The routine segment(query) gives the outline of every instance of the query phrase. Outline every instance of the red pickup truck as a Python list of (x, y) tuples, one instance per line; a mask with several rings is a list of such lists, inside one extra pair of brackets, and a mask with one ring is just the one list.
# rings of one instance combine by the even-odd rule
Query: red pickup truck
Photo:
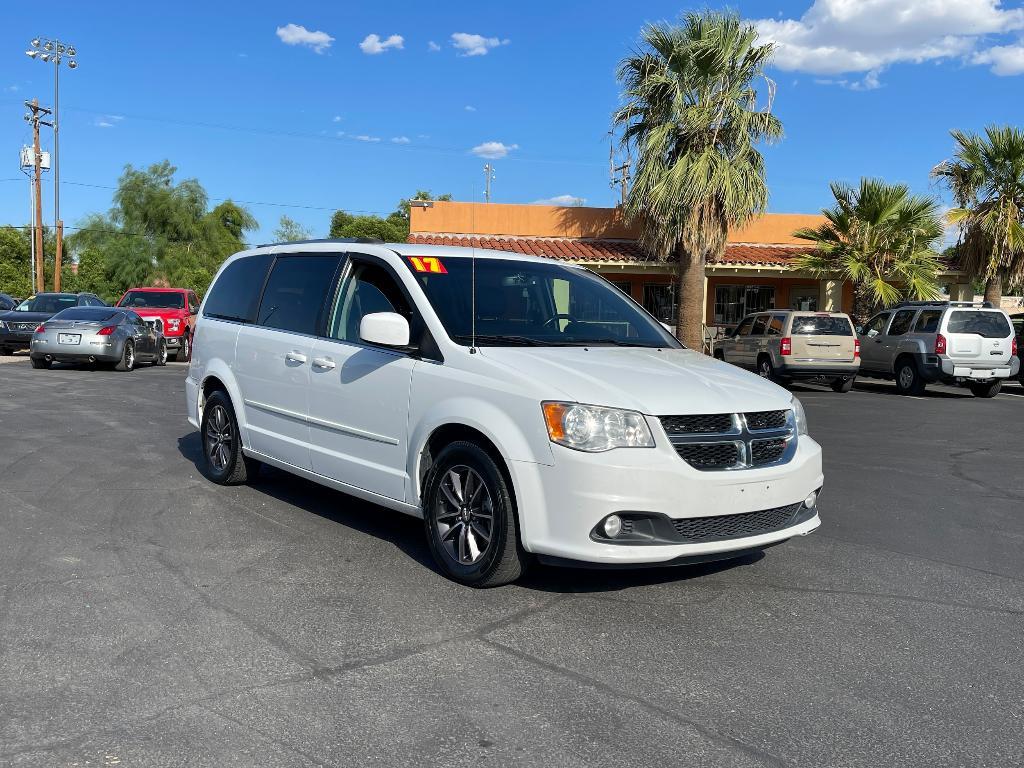
[(159, 318), (162, 322), (170, 360), (188, 362), (191, 357), (191, 335), (194, 328), (199, 306), (199, 301), (194, 291), (188, 289), (172, 288), (141, 287), (128, 289), (115, 306), (122, 307), (129, 307), (143, 318)]

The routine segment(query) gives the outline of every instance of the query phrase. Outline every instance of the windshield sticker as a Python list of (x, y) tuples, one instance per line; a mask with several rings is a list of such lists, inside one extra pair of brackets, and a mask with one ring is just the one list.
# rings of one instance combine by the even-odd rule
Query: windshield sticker
[(447, 274), (447, 270), (438, 257), (409, 257), (409, 260), (416, 272), (427, 273)]

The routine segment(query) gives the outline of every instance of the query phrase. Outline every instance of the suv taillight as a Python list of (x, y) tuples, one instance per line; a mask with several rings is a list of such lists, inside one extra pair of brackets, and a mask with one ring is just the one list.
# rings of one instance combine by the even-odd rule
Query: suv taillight
[(940, 333), (936, 335), (935, 344), (935, 354), (946, 354), (947, 348), (947, 342), (945, 337)]
[(792, 354), (792, 339), (789, 337), (785, 337), (781, 339), (780, 346), (780, 354), (784, 356), (788, 356)]
[(859, 339), (855, 339), (854, 346), (854, 359), (860, 358), (861, 352), (860, 347), (861, 347)]
[(1018, 342), (1016, 338), (1013, 338), (1011, 345), (1011, 355), (1015, 357), (1018, 353)]

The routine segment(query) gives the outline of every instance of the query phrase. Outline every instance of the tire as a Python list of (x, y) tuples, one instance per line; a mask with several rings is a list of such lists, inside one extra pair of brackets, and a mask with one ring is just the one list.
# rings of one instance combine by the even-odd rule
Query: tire
[(257, 475), (260, 464), (257, 460), (247, 458), (241, 450), (240, 435), (236, 418), (230, 399), (224, 391), (216, 391), (206, 400), (200, 432), (204, 459), (204, 474), (213, 482), (220, 485), (235, 485), (244, 483)]
[(974, 397), (983, 398), (993, 398), (1000, 392), (1002, 383), (999, 379), (998, 381), (982, 383), (971, 383), (969, 387)]
[(166, 366), (168, 359), (168, 355), (166, 341), (161, 338), (158, 342), (158, 346), (157, 355), (153, 363), (154, 366)]
[(899, 394), (904, 395), (919, 395), (925, 390), (925, 383), (921, 378), (913, 359), (905, 358), (898, 361), (895, 371), (896, 389)]
[(30, 360), (32, 368), (37, 369), (50, 369), (52, 365), (52, 361), (47, 360), (44, 358), (35, 357), (31, 357)]
[(187, 327), (181, 338), (181, 346), (174, 354), (172, 360), (176, 362), (190, 362), (192, 354), (192, 345), (189, 331)]
[(126, 372), (134, 369), (136, 362), (134, 342), (128, 339), (124, 345), (121, 358), (115, 365), (115, 370), (121, 372)]
[(757, 359), (757, 367), (756, 371), (758, 375), (770, 381), (778, 383), (778, 379), (769, 355), (763, 355)]
[[(423, 508), (426, 534), (433, 557), (443, 572), (457, 582), (477, 588), (495, 587), (515, 581), (525, 570), (527, 556), (520, 546), (515, 506), (503, 471), (489, 454), (474, 442), (453, 442), (441, 452), (434, 463), (425, 488)], [(473, 503), (459, 505), (467, 488)], [(480, 551), (480, 544), (485, 535), (489, 537)]]
[(852, 389), (855, 379), (854, 375), (849, 377), (836, 379), (830, 385), (833, 391), (840, 393), (848, 393)]
[(723, 352), (719, 351), (716, 350), (713, 355), (714, 359), (721, 360), (719, 361), (725, 362), (725, 357)]

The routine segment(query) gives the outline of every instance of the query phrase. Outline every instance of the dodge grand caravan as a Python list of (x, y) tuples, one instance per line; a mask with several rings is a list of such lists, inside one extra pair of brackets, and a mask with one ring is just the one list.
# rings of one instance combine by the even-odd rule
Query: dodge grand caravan
[(809, 435), (801, 403), (772, 382), (683, 347), (637, 304), (591, 271), (547, 259), (465, 248), (337, 241), (317, 241), (262, 247), (237, 254), (224, 263), (200, 308), (186, 388), (189, 422), (200, 430), (207, 476), (219, 484), (244, 482), (262, 462), (392, 509), (423, 518), (429, 545), (440, 568), (452, 578), (477, 587), (514, 581), (532, 556), (549, 562), (623, 566), (684, 563), (723, 559), (770, 546), (819, 527), (817, 497), (823, 483), (821, 449)]

